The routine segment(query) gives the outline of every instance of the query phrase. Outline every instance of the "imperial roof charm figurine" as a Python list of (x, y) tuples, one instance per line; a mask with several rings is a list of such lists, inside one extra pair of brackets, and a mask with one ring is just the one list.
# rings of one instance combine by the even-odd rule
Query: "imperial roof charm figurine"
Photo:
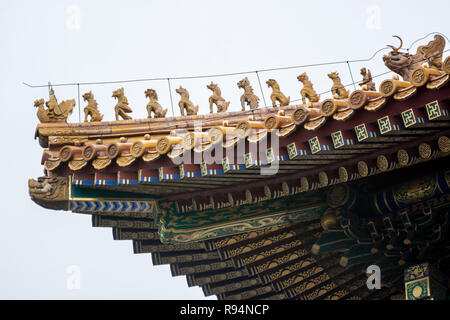
[(124, 88), (119, 88), (113, 92), (112, 97), (116, 98), (118, 101), (115, 107), (115, 116), (116, 120), (119, 120), (119, 116), (123, 118), (123, 120), (129, 120), (133, 118), (126, 113), (132, 113), (132, 109), (128, 106), (128, 100), (126, 96), (124, 94)]
[(393, 36), (400, 40), (400, 45), (396, 47), (389, 45), (393, 50), (387, 55), (383, 56), (383, 60), (386, 66), (393, 71), (401, 76), (405, 81), (409, 81), (410, 73), (415, 69), (428, 62), (430, 68), (442, 69), (442, 55), (445, 45), (445, 39), (440, 35), (435, 35), (433, 40), (429, 42), (426, 46), (419, 46), (415, 55), (411, 55), (408, 53), (398, 51), (401, 49), (403, 42), (399, 36)]
[(280, 88), (276, 80), (272, 79), (266, 80), (266, 84), (272, 89), (271, 97), (272, 105), (274, 107), (278, 106), (276, 105), (277, 100), (280, 106), (285, 106), (289, 105), (290, 101), (290, 97), (286, 97), (280, 90)]
[(161, 105), (158, 102), (158, 97), (155, 89), (147, 89), (145, 92), (145, 96), (150, 99), (150, 101), (147, 105), (148, 118), (151, 118), (151, 115), (152, 111), (154, 114), (154, 118), (164, 118), (166, 115), (168, 109), (163, 109)]
[(209, 98), (210, 113), (213, 113), (213, 104), (216, 104), (218, 113), (225, 112), (226, 112), (230, 103), (229, 101), (227, 102), (221, 95), (221, 91), (217, 84), (216, 84), (212, 82), (210, 84), (206, 86), (209, 89), (213, 92), (213, 96), (212, 94)]
[(58, 104), (55, 96), (52, 90), (51, 92), (49, 101), (45, 102), (46, 108), (44, 106), (44, 99), (35, 100), (34, 106), (38, 108), (37, 116), (41, 123), (52, 122), (67, 122), (67, 117), (71, 114), (73, 109), (75, 105), (75, 100), (73, 99), (62, 102)]
[(312, 83), (309, 79), (306, 73), (300, 74), (297, 78), (299, 82), (302, 82), (303, 86), (302, 90), (301, 88), (301, 92), (302, 100), (303, 104), (306, 104), (306, 98), (308, 98), (310, 102), (318, 102), (320, 98), (319, 94), (318, 96), (313, 87)]
[(181, 115), (184, 116), (186, 110), (186, 115), (197, 115), (199, 109), (199, 105), (195, 106), (194, 105), (190, 100), (189, 92), (184, 88), (181, 85), (176, 91), (180, 96), (180, 100), (178, 104), (179, 106)]
[(251, 110), (258, 108), (259, 104), (259, 97), (257, 97), (254, 93), (249, 81), (247, 77), (244, 78), (237, 83), (238, 88), (244, 89), (244, 93), (242, 95), (240, 99), (241, 103), (242, 111), (245, 111), (245, 103), (249, 106)]
[(88, 102), (88, 105), (84, 108), (85, 118), (84, 122), (88, 122), (88, 118), (90, 115), (91, 119), (90, 122), (102, 121), (103, 117), (102, 113), (101, 115), (98, 109), (98, 105), (92, 93), (92, 91), (86, 92), (88, 93), (83, 94), (83, 100)]

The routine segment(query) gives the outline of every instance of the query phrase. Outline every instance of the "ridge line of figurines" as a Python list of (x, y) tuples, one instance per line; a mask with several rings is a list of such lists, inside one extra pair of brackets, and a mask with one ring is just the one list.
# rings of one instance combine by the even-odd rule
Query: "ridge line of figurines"
[[(391, 45), (392, 51), (382, 57), (386, 67), (398, 75), (402, 76), (404, 81), (410, 81), (410, 77), (417, 78), (419, 82), (429, 74), (436, 74), (436, 70), (443, 70), (450, 75), (450, 60), (448, 56), (443, 64), (442, 57), (446, 39), (437, 33), (427, 45), (418, 47), (416, 54), (412, 55), (408, 52), (399, 51), (404, 43), (399, 36), (393, 36), (399, 39), (400, 43), (398, 47)], [(48, 109), (44, 109), (44, 99), (36, 100), (33, 105), (38, 108), (37, 116), (41, 122), (52, 122), (65, 121), (75, 105), (75, 99), (63, 101), (58, 104), (52, 89), (50, 93), (50, 99), (45, 104)], [(244, 92), (240, 99), (243, 112), (247, 103), (251, 110), (258, 108), (260, 100), (254, 93), (247, 77), (237, 83), (238, 88), (243, 89)], [(115, 109), (115, 117), (118, 121), (120, 116), (125, 120), (132, 119), (129, 114), (132, 110), (124, 93), (124, 88), (114, 91), (112, 96), (118, 99)], [(217, 84), (212, 82), (206, 87), (214, 93), (209, 97), (210, 113), (213, 113), (213, 105), (215, 104), (219, 113), (226, 111), (230, 103), (223, 98), (220, 89)], [(158, 97), (155, 89), (147, 89), (144, 94), (151, 100), (147, 105), (148, 119), (153, 112), (155, 118), (165, 118), (167, 111), (158, 102)], [(181, 115), (196, 115), (198, 111), (198, 105), (194, 105), (191, 101), (187, 90), (181, 86), (176, 91), (180, 96), (179, 106)], [(84, 109), (86, 123), (90, 115), (90, 122), (102, 121), (103, 117), (99, 112), (97, 103), (91, 91), (84, 94), (83, 99), (89, 103)], [(305, 105), (307, 98), (310, 103), (318, 102), (320, 97), (315, 91), (312, 84), (304, 72), (296, 78), (304, 85), (301, 91), (302, 101)], [(280, 90), (278, 83), (273, 79), (268, 79), (265, 84), (272, 88), (271, 99), (274, 108), (278, 102), (280, 106), (287, 106), (290, 102), (290, 97), (286, 97)], [(349, 91), (344, 88), (337, 72), (333, 72), (327, 75), (334, 82), (331, 90), (334, 99), (348, 99)], [(373, 82), (370, 70), (362, 68), (361, 73), (363, 80), (359, 85), (366, 91), (375, 91), (375, 86)], [(427, 66), (426, 70), (416, 70), (426, 62)]]
[[(51, 89), (49, 101), (45, 102), (47, 109), (44, 108), (44, 99), (39, 99), (34, 102), (34, 106), (38, 108), (37, 116), (41, 122), (48, 122), (67, 121), (67, 118), (75, 105), (75, 99), (63, 101), (58, 103), (53, 91)], [(259, 97), (255, 95), (252, 87), (247, 77), (237, 83), (238, 88), (245, 90), (240, 99), (242, 111), (245, 111), (245, 105), (249, 106), (251, 110), (255, 109), (259, 107)], [(115, 107), (115, 116), (116, 120), (128, 120), (133, 118), (128, 114), (133, 112), (124, 93), (123, 87), (113, 91), (112, 97), (117, 99), (118, 101)], [(85, 117), (84, 122), (99, 122), (103, 120), (103, 116), (98, 109), (98, 104), (94, 98), (92, 90), (82, 95), (84, 101), (88, 103), (84, 110)], [(219, 86), (212, 82), (205, 86), (213, 92), (209, 99), (210, 113), (213, 113), (213, 106), (216, 105), (218, 113), (226, 112), (230, 103), (223, 98)], [(154, 118), (165, 118), (168, 110), (163, 108), (158, 101), (158, 96), (156, 90), (152, 89), (148, 89), (144, 92), (146, 97), (150, 100), (147, 106), (148, 117), (149, 119), (153, 112)], [(179, 106), (181, 115), (197, 115), (199, 106), (192, 103), (190, 99), (189, 92), (181, 86), (176, 91), (180, 96)], [(303, 87), (301, 90), (302, 102), (306, 105), (306, 98), (311, 102), (318, 102), (320, 97), (313, 88), (312, 84), (305, 72), (297, 77), (298, 81), (303, 83)], [(272, 106), (277, 108), (277, 102), (282, 106), (287, 106), (290, 102), (290, 96), (286, 97), (281, 91), (277, 81), (273, 79), (266, 80), (267, 87), (272, 88), (271, 98)], [(334, 99), (347, 99), (349, 95), (349, 91), (345, 89), (337, 72), (333, 72), (327, 75), (334, 82), (331, 90)], [(363, 67), (360, 72), (364, 79), (359, 84), (363, 90), (371, 91), (375, 91), (375, 84), (372, 80), (371, 71)]]

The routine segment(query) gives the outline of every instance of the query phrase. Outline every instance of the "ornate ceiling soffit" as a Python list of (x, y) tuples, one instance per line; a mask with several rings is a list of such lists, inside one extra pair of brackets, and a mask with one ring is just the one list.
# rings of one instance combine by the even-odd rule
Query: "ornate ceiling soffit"
[[(258, 204), (256, 203), (239, 207), (228, 207), (204, 211), (190, 212), (187, 216), (185, 213), (179, 212), (173, 202), (160, 201), (158, 204), (160, 208), (158, 214), (161, 218), (161, 225), (160, 229), (161, 241), (169, 243), (183, 243), (209, 239), (231, 234), (246, 232), (263, 228), (272, 227), (288, 223), (304, 221), (308, 221), (320, 218), (328, 206), (319, 192), (313, 192), (308, 194), (297, 195), (292, 199), (271, 200)], [(290, 209), (289, 205), (293, 200), (303, 204), (300, 208)]]

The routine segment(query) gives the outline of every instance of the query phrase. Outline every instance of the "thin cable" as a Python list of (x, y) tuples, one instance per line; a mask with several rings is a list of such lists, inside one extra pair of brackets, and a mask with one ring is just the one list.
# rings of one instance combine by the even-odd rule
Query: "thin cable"
[[(79, 84), (82, 85), (98, 85), (111, 84), (128, 83), (137, 82), (164, 81), (168, 79), (175, 80), (195, 79), (204, 78), (209, 78), (229, 76), (238, 75), (249, 74), (257, 72), (266, 72), (284, 70), (303, 68), (320, 66), (340, 64), (344, 64), (348, 62), (366, 62), (372, 60), (380, 51), (385, 50), (390, 48), (387, 46), (377, 50), (370, 58), (366, 59), (360, 59), (348, 60), (329, 62), (308, 64), (292, 66), (262, 69), (258, 70), (247, 71), (227, 73), (217, 74), (201, 75), (189, 76), (165, 77), (151, 78), (133, 79), (123, 80), (107, 81), (89, 82), (69, 83), (65, 83), (55, 84), (52, 86), (71, 86)], [(23, 81), (23, 84), (31, 88), (37, 88), (47, 86), (45, 85), (31, 85)]]
[(78, 90), (78, 108), (79, 120), (80, 125), (81, 123), (81, 113), (80, 98), (80, 86), (81, 85), (77, 84)]
[[(234, 114), (230, 114), (218, 119), (206, 119), (202, 120), (202, 123), (205, 124), (222, 120), (229, 118), (233, 118), (235, 116)], [(392, 71), (390, 70), (385, 72), (372, 76), (372, 79), (376, 78), (392, 73)], [(246, 110), (241, 112), (240, 111), (240, 115), (244, 115), (249, 114), (254, 112), (254, 110)], [(342, 86), (345, 88), (353, 85), (357, 83), (353, 81), (353, 82)], [(327, 93), (331, 92), (331, 90), (327, 90), (318, 94), (319, 96)], [(303, 100), (300, 97), (299, 99), (291, 100), (291, 102), (295, 102)], [(419, 62), (429, 60), (426, 58), (422, 58), (422, 59), (417, 62)], [(266, 107), (260, 108), (258, 109), (263, 109), (270, 108), (270, 106), (266, 106)], [(443, 51), (443, 53), (450, 51), (450, 49), (446, 49), (448, 50)], [(441, 54), (437, 54), (430, 56), (433, 57)]]
[(169, 90), (171, 104), (172, 116), (175, 117), (174, 112), (173, 102), (171, 88), (170, 80), (171, 79), (167, 78)]
[[(251, 71), (230, 73), (213, 75), (206, 75), (187, 77), (159, 78), (143, 79), (96, 82), (74, 83), (69, 83), (52, 85), (50, 82), (46, 85), (39, 85), (35, 86), (23, 82), (23, 84), (29, 87), (34, 88), (44, 87), (48, 86), (50, 88), (54, 86), (87, 85), (120, 83), (146, 81), (154, 81), (167, 80), (169, 85), (169, 90), (171, 101), (172, 111), (173, 117), (174, 115), (173, 102), (170, 84), (170, 79), (189, 79), (198, 78), (215, 77), (235, 75), (244, 74), (257, 73), (259, 81), (259, 77), (258, 72), (264, 72), (278, 70), (283, 70), (297, 68), (328, 65), (355, 62), (363, 62), (372, 60), (380, 51), (389, 49), (387, 46), (378, 50), (368, 59), (362, 59), (342, 61), (321, 63), (304, 65), (287, 67), (280, 68), (264, 69), (257, 71)], [(218, 119), (203, 120), (203, 123), (225, 119), (235, 115), (229, 115)], [(450, 42), (448, 38), (443, 34), (437, 32), (433, 32), (422, 38), (413, 42), (412, 46), (416, 42), (432, 34), (439, 34), (443, 36)], [(390, 73), (393, 71), (389, 71), (376, 75), (371, 78), (376, 78)], [(352, 75), (352, 83), (343, 86), (344, 88), (353, 85), (355, 88), (355, 82)], [(246, 114), (254, 111), (249, 109), (248, 111), (241, 112), (241, 114)], [(318, 95), (326, 94), (332, 90), (327, 90)], [(300, 101), (301, 99), (290, 100), (293, 102)], [(441, 53), (449, 52), (449, 48)], [(425, 58), (418, 61), (429, 60)], [(436, 56), (441, 54), (436, 54), (430, 57)], [(262, 92), (262, 87), (260, 82), (260, 87)], [(267, 104), (264, 108), (268, 108)], [(264, 100), (264, 93), (263, 98)]]
[(408, 50), (409, 53), (409, 51), (412, 47), (413, 45), (419, 41), (424, 39), (433, 34), (438, 34), (444, 37), (447, 41), (448, 42), (450, 42), (450, 41), (445, 34), (443, 34), (439, 32), (432, 32), (423, 37), (416, 40), (411, 44), (407, 50)]
[(259, 84), (260, 89), (262, 96), (265, 108), (266, 106), (267, 108), (267, 105), (264, 94), (261, 83), (260, 78), (258, 72), (259, 71), (255, 71), (255, 73), (256, 73)]
[(354, 89), (355, 91), (356, 89), (356, 88), (354, 80), (352, 73), (352, 71), (348, 60), (347, 63), (347, 64), (351, 78)]

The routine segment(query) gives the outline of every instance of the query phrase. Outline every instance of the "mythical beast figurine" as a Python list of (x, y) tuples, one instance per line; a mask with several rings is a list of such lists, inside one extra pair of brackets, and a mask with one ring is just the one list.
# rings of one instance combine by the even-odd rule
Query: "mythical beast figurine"
[(363, 81), (358, 84), (361, 86), (362, 90), (371, 91), (376, 91), (375, 83), (374, 83), (372, 78), (371, 71), (370, 70), (363, 67), (362, 69), (361, 67), (360, 73), (363, 77)]
[(313, 88), (312, 82), (311, 82), (305, 72), (297, 77), (298, 81), (302, 82), (303, 83), (303, 87), (301, 90), (302, 100), (303, 104), (306, 104), (306, 98), (308, 98), (310, 102), (318, 102), (320, 98), (320, 97)]
[(184, 88), (181, 86), (175, 91), (179, 94), (180, 94), (181, 98), (178, 104), (179, 104), (180, 112), (183, 117), (185, 115), (183, 110), (186, 110), (186, 115), (197, 115), (198, 110), (200, 106), (194, 106), (194, 105), (190, 100), (189, 92)]
[(98, 105), (91, 91), (87, 93), (83, 94), (83, 100), (88, 102), (88, 105), (84, 108), (85, 118), (84, 122), (88, 122), (88, 116), (92, 117), (91, 118), (90, 121), (93, 122), (97, 122), (102, 121), (103, 117), (102, 113), (101, 115), (98, 109)]
[(400, 45), (396, 47), (389, 45), (393, 50), (387, 55), (383, 55), (383, 61), (388, 68), (402, 77), (404, 81), (409, 81), (410, 74), (413, 70), (427, 62), (430, 68), (441, 69), (442, 67), (442, 55), (445, 45), (445, 39), (439, 35), (435, 35), (433, 40), (429, 42), (426, 46), (419, 46), (415, 55), (411, 55), (408, 53), (399, 51), (403, 44), (402, 39), (398, 36), (392, 36), (400, 39)]
[(272, 88), (271, 99), (273, 108), (274, 107), (276, 107), (276, 102), (278, 101), (281, 107), (282, 106), (288, 106), (290, 102), (290, 97), (286, 97), (280, 90), (280, 88), (276, 80), (272, 79), (270, 79), (266, 81), (267, 86), (271, 88)]
[(154, 118), (165, 118), (168, 109), (163, 109), (161, 105), (159, 104), (157, 95), (156, 90), (152, 89), (147, 89), (145, 92), (145, 96), (149, 98), (150, 102), (147, 104), (148, 118), (151, 118), (151, 114), (153, 111), (154, 115)]
[(331, 89), (332, 94), (334, 99), (344, 99), (348, 98), (349, 94), (349, 91), (344, 89), (346, 88), (343, 85), (339, 76), (339, 73), (335, 72), (333, 72), (328, 74), (328, 77), (333, 80), (333, 85)]
[(128, 106), (128, 101), (125, 95), (124, 94), (124, 88), (121, 88), (114, 91), (113, 92), (112, 97), (117, 98), (118, 102), (115, 107), (115, 116), (116, 120), (119, 120), (119, 116), (121, 116), (124, 120), (128, 120), (133, 118), (126, 113), (132, 113), (132, 109)]
[(66, 177), (53, 177), (43, 176), (45, 177), (40, 177), (36, 180), (30, 178), (28, 182), (29, 192), (32, 200), (38, 204), (46, 208), (60, 210), (67, 210), (69, 195), (69, 188), (70, 188), (68, 180)]
[(221, 91), (217, 84), (211, 82), (211, 84), (207, 85), (207, 88), (211, 90), (214, 94), (209, 97), (210, 113), (213, 113), (213, 104), (216, 104), (218, 113), (225, 112), (226, 112), (228, 107), (230, 103), (229, 101), (227, 102), (221, 95)]
[(240, 99), (242, 108), (242, 111), (245, 111), (245, 103), (250, 106), (251, 111), (252, 110), (258, 108), (259, 104), (259, 99), (260, 98), (255, 95), (247, 77), (244, 78), (237, 83), (238, 88), (240, 88), (244, 89), (244, 93), (241, 97)]

